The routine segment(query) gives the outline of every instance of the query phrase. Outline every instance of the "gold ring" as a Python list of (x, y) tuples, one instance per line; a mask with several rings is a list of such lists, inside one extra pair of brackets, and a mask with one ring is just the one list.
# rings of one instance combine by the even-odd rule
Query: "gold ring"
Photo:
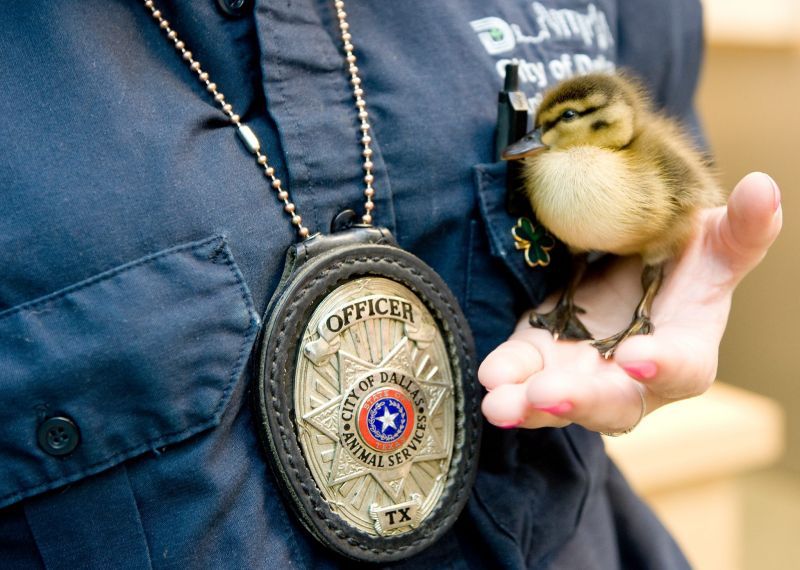
[(641, 409), (640, 414), (635, 423), (625, 430), (614, 432), (599, 432), (603, 435), (611, 437), (617, 437), (631, 433), (640, 423), (645, 416), (647, 411), (645, 395), (645, 388), (637, 382), (635, 385), (639, 394), (641, 402)]

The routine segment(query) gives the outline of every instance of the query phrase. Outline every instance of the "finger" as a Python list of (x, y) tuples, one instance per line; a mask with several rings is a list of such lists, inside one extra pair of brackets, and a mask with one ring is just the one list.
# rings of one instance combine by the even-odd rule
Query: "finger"
[(541, 370), (542, 366), (542, 357), (540, 351), (531, 342), (512, 337), (489, 354), (481, 364), (478, 373), (478, 379), (487, 390), (492, 390), (504, 384), (514, 384), (522, 382), (531, 375)]
[(491, 424), (506, 428), (517, 427), (527, 416), (529, 411), (525, 397), (525, 388), (523, 384), (506, 384), (498, 387), (485, 396), (482, 403), (482, 413)]
[(710, 234), (719, 240), (716, 245), (726, 258), (736, 273), (736, 280), (740, 279), (761, 260), (781, 229), (782, 217), (780, 192), (775, 182), (766, 174), (755, 172), (747, 175), (738, 183), (730, 197), (725, 212), (718, 220), (717, 231)]
[(617, 348), (613, 360), (633, 379), (644, 383), (653, 394), (665, 401), (672, 401), (691, 397), (704, 393), (712, 384), (716, 376), (718, 360), (717, 355), (719, 338), (700, 337), (689, 335), (683, 329), (674, 330), (667, 326), (659, 330), (652, 336), (635, 336), (628, 339)]
[(536, 410), (529, 405), (526, 396), (526, 384), (508, 384), (499, 387), (486, 395), (482, 403), (482, 411), (487, 420), (492, 424), (504, 428), (525, 427), (529, 428), (552, 427), (563, 427), (572, 422), (541, 410)]
[[(611, 433), (624, 431), (635, 425), (643, 416), (643, 394), (647, 394), (647, 388), (619, 373), (611, 374), (574, 373), (566, 374), (546, 370), (532, 378), (526, 385), (526, 395), (529, 406), (536, 412), (543, 412), (553, 417), (547, 425), (553, 425), (556, 421), (577, 423), (591, 430)], [(522, 425), (526, 427), (544, 427), (538, 423), (543, 420), (539, 415), (531, 413)]]

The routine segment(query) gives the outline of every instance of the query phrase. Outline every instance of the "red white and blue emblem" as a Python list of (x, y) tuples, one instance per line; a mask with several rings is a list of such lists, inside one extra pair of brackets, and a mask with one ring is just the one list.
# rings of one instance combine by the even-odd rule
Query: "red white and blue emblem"
[(400, 448), (408, 439), (413, 431), (414, 417), (414, 411), (413, 404), (403, 392), (394, 388), (382, 388), (372, 393), (361, 404), (358, 416), (359, 435), (368, 446), (377, 451), (388, 452)]

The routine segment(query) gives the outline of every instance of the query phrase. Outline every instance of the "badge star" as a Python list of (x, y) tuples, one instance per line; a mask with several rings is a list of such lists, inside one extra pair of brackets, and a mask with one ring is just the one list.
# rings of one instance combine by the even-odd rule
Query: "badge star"
[(397, 429), (395, 422), (395, 418), (399, 415), (398, 413), (390, 414), (388, 408), (384, 410), (384, 415), (376, 419), (382, 423), (382, 433), (385, 433), (387, 428), (390, 427)]
[[(393, 370), (414, 377), (426, 395), (427, 415), (431, 418), (438, 417), (440, 405), (451, 390), (448, 385), (437, 381), (438, 367), (432, 364), (428, 355), (413, 349), (412, 343), (404, 335), (377, 364), (340, 350), (339, 354), (339, 394), (306, 414), (302, 419), (321, 432), (317, 435), (333, 443), (328, 485), (340, 485), (351, 480), (368, 477), (380, 486), (393, 500), (398, 501), (403, 497), (405, 483), (414, 465), (446, 458), (449, 454), (440, 433), (430, 422), (424, 438), (414, 456), (394, 469), (370, 469), (353, 457), (341, 443), (339, 436), (338, 416), (342, 398), (358, 379), (367, 373), (383, 369)], [(383, 415), (377, 419), (382, 425), (383, 432), (392, 427), (396, 429), (398, 412), (394, 414), (385, 409)], [(423, 477), (426, 468), (420, 468)]]

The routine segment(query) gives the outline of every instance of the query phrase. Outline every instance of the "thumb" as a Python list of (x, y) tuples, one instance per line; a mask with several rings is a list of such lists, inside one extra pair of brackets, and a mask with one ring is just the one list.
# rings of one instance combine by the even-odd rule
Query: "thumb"
[(774, 242), (782, 226), (782, 215), (780, 190), (772, 178), (763, 173), (754, 172), (747, 175), (737, 184), (728, 201), (727, 208), (718, 220), (717, 231), (710, 234), (717, 238), (715, 245), (734, 271), (737, 280), (741, 278), (761, 261), (770, 245)]

